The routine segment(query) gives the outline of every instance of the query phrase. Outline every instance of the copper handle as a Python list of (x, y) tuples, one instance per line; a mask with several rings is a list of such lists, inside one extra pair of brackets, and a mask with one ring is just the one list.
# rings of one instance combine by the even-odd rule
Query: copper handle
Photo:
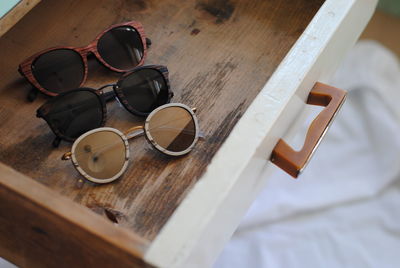
[(296, 151), (287, 144), (284, 140), (280, 139), (274, 149), (271, 156), (271, 161), (276, 165), (295, 178), (300, 174), (307, 164), (315, 151), (339, 110), (344, 102), (346, 95), (346, 91), (336, 88), (317, 82), (311, 90), (307, 100), (307, 104), (314, 105), (325, 106), (326, 108), (314, 119), (309, 128), (306, 137), (304, 145), (300, 151)]

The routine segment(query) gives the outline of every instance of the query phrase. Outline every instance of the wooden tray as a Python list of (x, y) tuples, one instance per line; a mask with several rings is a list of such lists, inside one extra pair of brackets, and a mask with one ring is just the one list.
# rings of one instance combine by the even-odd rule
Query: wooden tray
[[(262, 145), (265, 166), (272, 147), (294, 119), (301, 105), (292, 103), (297, 93), (297, 100), (303, 100), (316, 80), (329, 74), (344, 53), (356, 39), (372, 13), (374, 2), (346, 1), (340, 6), (328, 0), (321, 12), (338, 12), (332, 17), (328, 13), (317, 16), (321, 23), (327, 15), (330, 21), (320, 29), (308, 28), (310, 33), (319, 33), (324, 39), (314, 41), (317, 36), (301, 35), (325, 1), (321, 0), (229, 1), (180, 1), (78, 0), (56, 1), (44, 0), (0, 39), (0, 75), (2, 83), (0, 90), (0, 161), (6, 165), (0, 165), (0, 239), (0, 255), (23, 267), (63, 266), (67, 267), (102, 266), (135, 267), (150, 264), (171, 267), (183, 265), (196, 251), (210, 221), (219, 221), (215, 213), (221, 212), (223, 200), (237, 178), (244, 176), (251, 160), (261, 143), (268, 139), (268, 146)], [(109, 25), (130, 20), (141, 21), (152, 43), (146, 63), (167, 65), (170, 72), (171, 86), (175, 94), (173, 101), (196, 107), (201, 129), (206, 136), (189, 155), (178, 158), (166, 157), (148, 147), (144, 138), (135, 140), (129, 145), (132, 155), (127, 173), (115, 183), (99, 186), (87, 182), (82, 186), (77, 184), (79, 176), (71, 164), (60, 160), (61, 155), (71, 147), (64, 141), (58, 149), (51, 148), (53, 134), (42, 119), (35, 118), (35, 110), (47, 99), (41, 95), (33, 104), (25, 100), (31, 86), (17, 73), (17, 66), (22, 60), (40, 50), (57, 45), (84, 46)], [(229, 135), (246, 110), (253, 112), (250, 104), (260, 110), (260, 98), (266, 98), (282, 109), (289, 105), (295, 107), (284, 116), (275, 107), (272, 114), (264, 115), (270, 108), (267, 104), (251, 126), (268, 122), (264, 130), (239, 137), (251, 120), (247, 119)], [(292, 47), (291, 54), (286, 57), (285, 67), (292, 56), (297, 55), (291, 66), (301, 66), (301, 60), (308, 69), (299, 69), (300, 80), (307, 76), (307, 81), (297, 81), (298, 76), (287, 73), (290, 83), (287, 89), (264, 86)], [(115, 102), (107, 105), (109, 117), (107, 125), (123, 130), (141, 123), (144, 119), (130, 115)], [(118, 80), (119, 74), (110, 72), (92, 60), (89, 69), (89, 79), (85, 86), (96, 87)], [(319, 65), (326, 65), (328, 52), (335, 53), (337, 58), (328, 57), (333, 66), (324, 67), (320, 73), (308, 75), (317, 62), (307, 62), (326, 57)], [(233, 230), (241, 216), (236, 216), (215, 244), (215, 253)], [(251, 151), (237, 157), (230, 148), (233, 140), (241, 147), (249, 143)], [(360, 19), (346, 31), (336, 33), (336, 29), (354, 21), (355, 15), (361, 8), (363, 13)], [(327, 52), (322, 51), (333, 39), (342, 47)], [(236, 215), (242, 215), (251, 200), (249, 193)], [(274, 132), (270, 130), (279, 118), (286, 118)], [(187, 222), (176, 223), (173, 217), (186, 215)], [(203, 192), (204, 203), (195, 201), (196, 192)], [(170, 238), (170, 225), (176, 234), (176, 245)], [(225, 181), (226, 193), (215, 192)], [(219, 198), (214, 210), (210, 210), (210, 201)], [(318, 51), (307, 51), (306, 41)], [(243, 165), (231, 166), (245, 156)], [(205, 228), (194, 231), (196, 221)], [(258, 161), (255, 170), (259, 177), (260, 165)], [(354, 36), (348, 36), (347, 31), (355, 31)], [(181, 212), (190, 209), (192, 216)]]

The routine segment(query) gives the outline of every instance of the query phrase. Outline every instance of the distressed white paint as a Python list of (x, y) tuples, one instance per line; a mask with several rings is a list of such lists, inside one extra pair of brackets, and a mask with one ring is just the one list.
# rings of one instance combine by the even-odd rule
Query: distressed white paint
[(243, 215), (268, 179), (269, 165), (268, 158), (278, 139), (286, 133), (304, 107), (304, 101), (313, 85), (317, 81), (326, 82), (348, 50), (352, 47), (372, 15), (378, 0), (327, 0), (315, 16), (310, 24), (237, 124), (226, 141), (214, 157), (206, 172), (190, 192), (152, 243), (145, 255), (145, 260), (157, 266), (164, 267), (210, 267), (216, 257), (235, 229)]

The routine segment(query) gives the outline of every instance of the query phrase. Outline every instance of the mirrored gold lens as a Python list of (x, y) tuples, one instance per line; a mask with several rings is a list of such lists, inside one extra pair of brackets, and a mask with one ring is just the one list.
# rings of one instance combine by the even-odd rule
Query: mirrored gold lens
[(194, 120), (189, 111), (184, 108), (176, 106), (167, 107), (160, 110), (151, 117), (148, 123), (148, 130), (155, 143), (167, 150), (174, 152), (182, 152), (189, 148), (195, 140), (196, 130)]
[(78, 166), (89, 176), (96, 179), (109, 179), (117, 175), (122, 169), (124, 165), (126, 157), (126, 148), (122, 137), (116, 133), (104, 130), (104, 131), (95, 132), (84, 137), (77, 145), (73, 153), (75, 156)]

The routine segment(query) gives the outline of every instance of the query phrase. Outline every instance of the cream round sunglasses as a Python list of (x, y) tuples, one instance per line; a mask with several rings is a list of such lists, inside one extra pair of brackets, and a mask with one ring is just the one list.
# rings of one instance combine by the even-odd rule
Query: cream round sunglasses
[(67, 160), (71, 159), (73, 164), (79, 173), (88, 180), (97, 183), (109, 183), (119, 178), (125, 171), (128, 165), (129, 159), (129, 145), (128, 140), (138, 136), (144, 134), (147, 139), (156, 149), (165, 154), (173, 156), (178, 156), (186, 154), (190, 152), (196, 143), (199, 137), (199, 128), (195, 110), (183, 104), (177, 103), (170, 103), (157, 108), (150, 113), (145, 122), (144, 126), (136, 126), (123, 133), (115, 128), (105, 127), (94, 129), (83, 134), (73, 143), (71, 151), (66, 153), (62, 156), (62, 160)]

